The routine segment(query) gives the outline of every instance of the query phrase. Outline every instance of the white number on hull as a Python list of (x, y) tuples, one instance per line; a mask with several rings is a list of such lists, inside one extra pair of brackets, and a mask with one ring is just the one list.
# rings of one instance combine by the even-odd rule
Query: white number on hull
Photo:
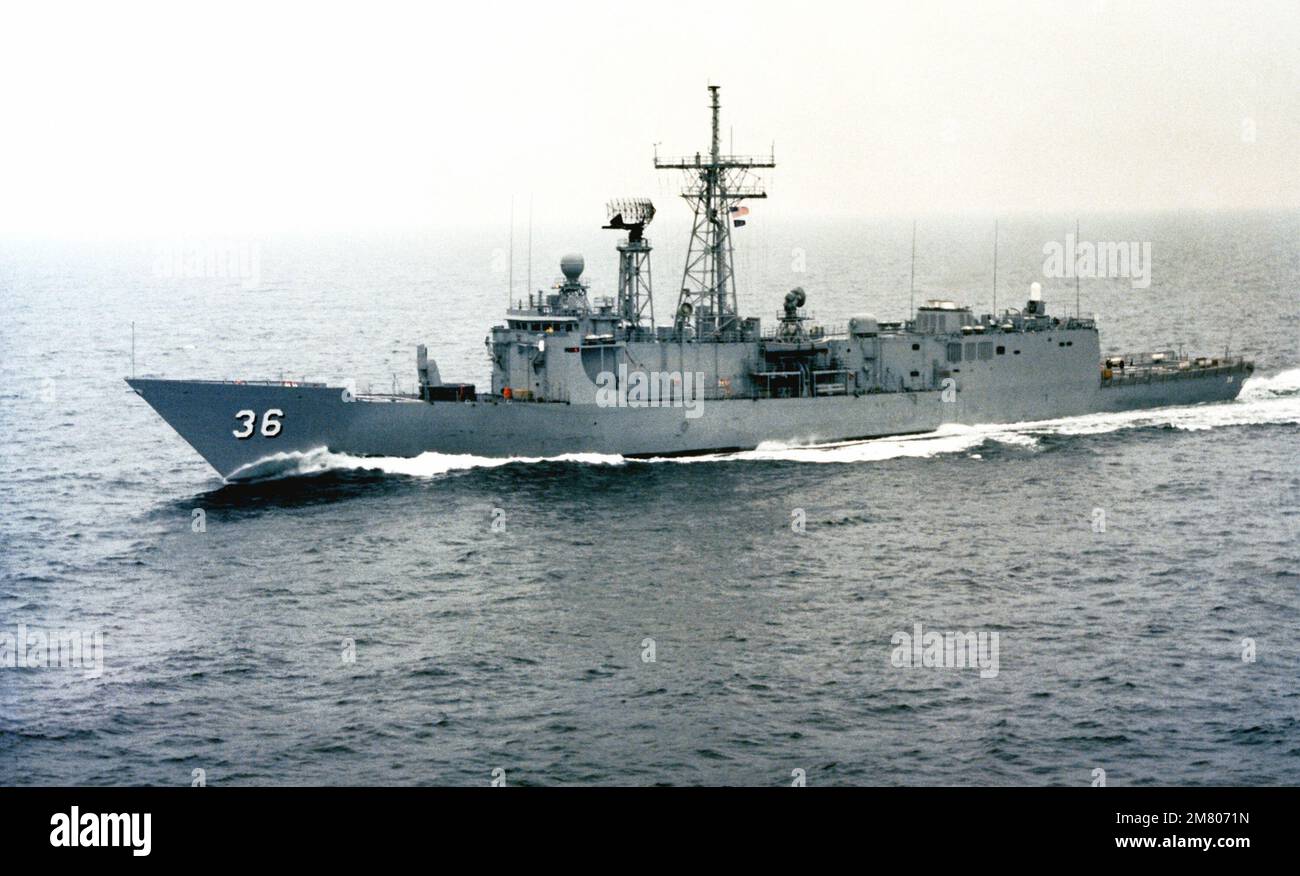
[(235, 416), (236, 419), (243, 420), (243, 428), (235, 430), (232, 433), (236, 438), (241, 440), (249, 438), (253, 433), (256, 417), (256, 413), (251, 410), (241, 410)]
[[(281, 409), (268, 409), (263, 416), (260, 431), (262, 436), (270, 438), (277, 436), (281, 432), (283, 412)], [(235, 418), (242, 421), (242, 428), (231, 431), (235, 438), (242, 440), (247, 439), (253, 435), (258, 416), (255, 411), (245, 409), (236, 413)]]
[(280, 433), (282, 424), (279, 418), (283, 417), (283, 411), (279, 409), (269, 409), (264, 415), (262, 420), (261, 433), (264, 437), (274, 437)]

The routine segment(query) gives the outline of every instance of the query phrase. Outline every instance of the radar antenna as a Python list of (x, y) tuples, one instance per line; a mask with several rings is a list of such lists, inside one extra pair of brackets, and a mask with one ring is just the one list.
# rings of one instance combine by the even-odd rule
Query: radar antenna
[(628, 238), (616, 247), (620, 255), (618, 301), (618, 314), (629, 334), (642, 327), (648, 315), (648, 323), (653, 329), (654, 319), (651, 274), (649, 256), (652, 248), (649, 241), (644, 238), (644, 228), (654, 219), (655, 207), (649, 199), (623, 199), (610, 201), (607, 206), (608, 224), (602, 227), (608, 230), (627, 230)]
[(683, 170), (687, 179), (681, 195), (693, 207), (695, 215), (675, 320), (675, 330), (680, 335), (685, 332), (688, 319), (693, 315), (696, 335), (718, 337), (738, 330), (738, 310), (735, 292), (732, 243), (733, 211), (738, 211), (740, 202), (749, 198), (766, 198), (766, 194), (750, 172), (755, 169), (775, 167), (774, 156), (756, 158), (721, 154), (719, 132), (720, 115), (719, 86), (709, 86), (712, 117), (711, 149), (709, 155), (667, 159), (655, 158), (655, 168)]

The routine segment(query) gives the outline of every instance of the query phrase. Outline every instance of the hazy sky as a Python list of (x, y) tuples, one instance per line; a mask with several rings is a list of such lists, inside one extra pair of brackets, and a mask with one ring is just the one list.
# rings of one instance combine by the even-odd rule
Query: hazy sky
[(394, 228), (505, 222), (512, 193), (522, 213), (531, 195), (539, 221), (589, 222), (610, 196), (648, 194), (666, 203), (678, 181), (651, 168), (652, 148), (686, 154), (708, 146), (707, 83), (722, 84), (724, 138), (739, 151), (765, 152), (774, 141), (779, 167), (767, 177), (774, 200), (763, 208), (786, 216), (1300, 206), (1300, 2), (912, 2), (556, 3), (305, 4), (251, 3), (6, 3), (0, 13), (0, 231), (130, 233)]

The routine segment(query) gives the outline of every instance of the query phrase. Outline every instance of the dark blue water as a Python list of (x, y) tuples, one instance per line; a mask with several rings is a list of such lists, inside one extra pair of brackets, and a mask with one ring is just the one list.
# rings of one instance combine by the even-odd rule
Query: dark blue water
[[(486, 784), (500, 768), (509, 784), (789, 783), (800, 768), (810, 784), (1089, 784), (1100, 767), (1111, 784), (1298, 784), (1300, 768), (1300, 220), (1296, 214), (1093, 217), (1086, 239), (1152, 241), (1155, 262), (1150, 290), (1119, 280), (1083, 282), (1083, 309), (1100, 313), (1104, 349), (1176, 348), (1255, 355), (1260, 371), (1235, 404), (990, 428), (823, 450), (772, 450), (685, 462), (628, 462), (608, 457), (502, 464), (444, 457), (363, 462), (320, 454), (298, 476), (228, 487), (123, 384), (135, 320), (138, 372), (178, 376), (289, 376), (411, 386), (414, 343), (428, 342), (447, 379), (487, 380), (482, 338), (506, 301), (500, 233), (259, 241), (259, 283), (160, 273), (152, 243), (4, 241), (0, 262), (0, 634), (17, 627), (101, 631), (106, 649), (102, 676), (64, 668), (0, 668), (0, 780), (7, 784), (188, 784), (198, 768), (210, 784)], [(738, 255), (743, 309), (770, 314), (790, 285), (802, 285), (827, 323), (869, 309), (888, 319), (906, 312), (909, 222), (761, 228)], [(922, 223), (917, 297), (945, 294), (988, 307), (988, 231), (983, 220)], [(998, 632), (999, 673), (891, 665), (891, 637), (919, 623), (928, 629)], [(1004, 221), (998, 300), (1014, 304), (1041, 274), (1043, 242), (1063, 239), (1072, 218)], [(549, 279), (561, 251), (584, 247), (596, 286), (612, 278), (611, 239), (538, 230), (536, 280)], [(677, 284), (679, 226), (664, 222), (655, 259), (662, 290)], [(1073, 283), (1043, 279), (1052, 306), (1073, 309)], [(1255, 641), (1256, 661), (1242, 661), (1242, 639)]]

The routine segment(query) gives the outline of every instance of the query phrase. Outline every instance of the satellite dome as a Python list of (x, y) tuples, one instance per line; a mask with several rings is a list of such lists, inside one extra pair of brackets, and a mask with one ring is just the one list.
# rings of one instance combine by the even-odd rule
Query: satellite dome
[(585, 262), (583, 256), (577, 253), (572, 253), (564, 256), (561, 260), (561, 270), (566, 279), (571, 282), (576, 282), (583, 272), (585, 267)]

